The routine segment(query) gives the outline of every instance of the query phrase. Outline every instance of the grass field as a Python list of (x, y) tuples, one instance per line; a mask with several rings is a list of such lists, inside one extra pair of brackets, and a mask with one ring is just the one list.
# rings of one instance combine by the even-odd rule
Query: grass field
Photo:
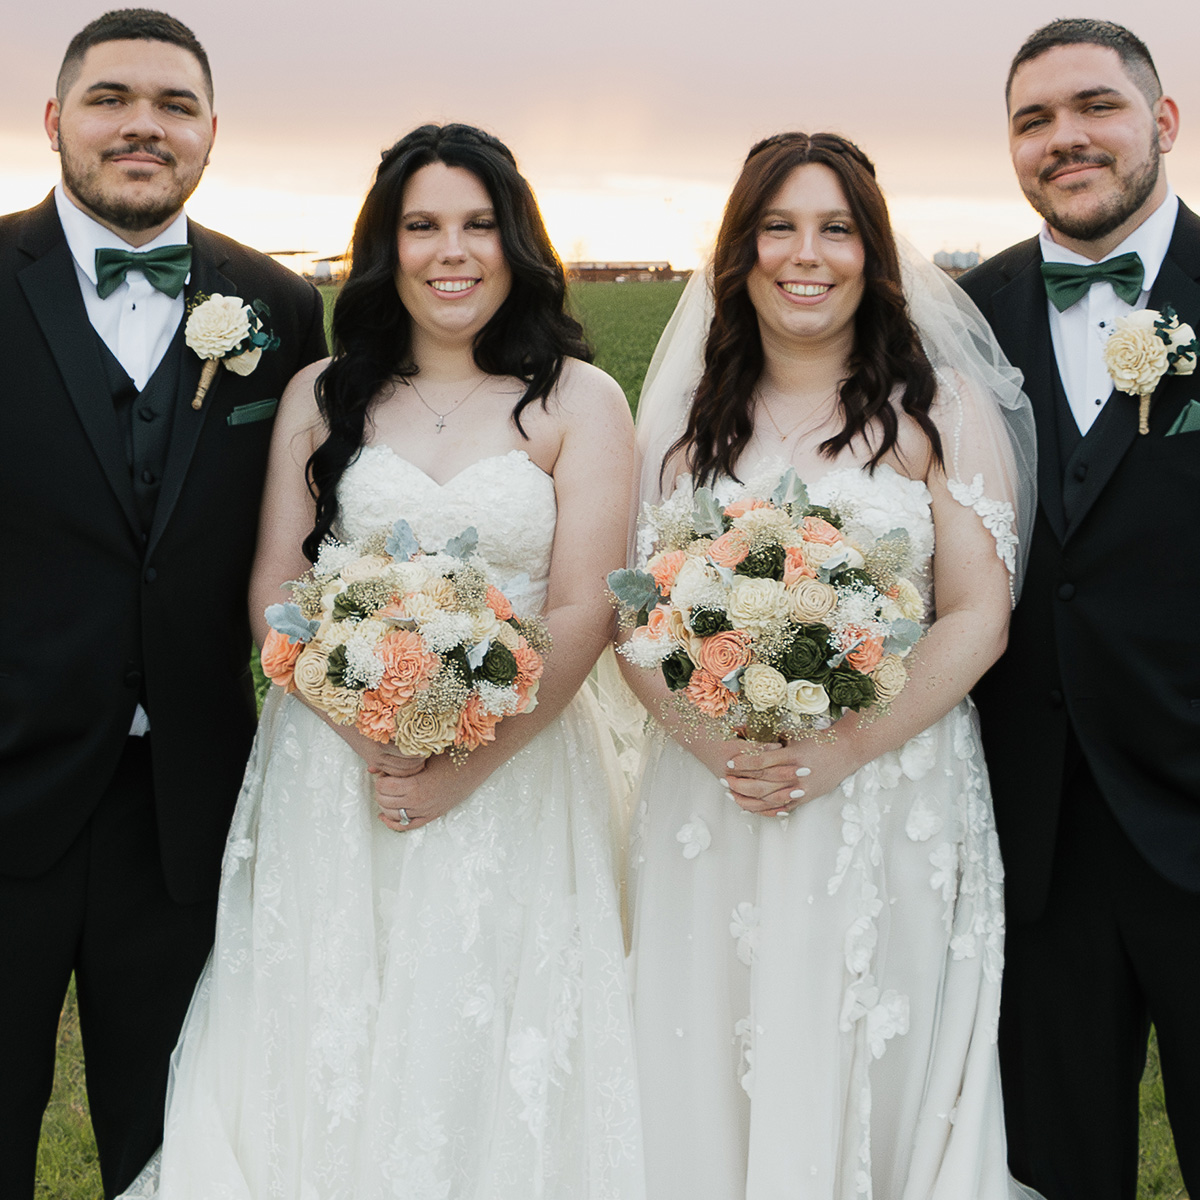
[[(95, 1146), (89, 1123), (77, 1008), (72, 984), (60, 1025), (58, 1063), (53, 1095), (45, 1117), (39, 1151), (37, 1198), (41, 1200), (99, 1200), (101, 1192)], [(597, 353), (595, 361), (619, 381), (633, 407), (656, 341), (682, 289), (682, 284), (635, 284), (589, 283), (572, 286), (571, 303)], [(1138, 1200), (1186, 1200), (1164, 1106), (1156, 1043), (1152, 1040), (1141, 1092), (1142, 1140)], [(332, 304), (334, 289), (325, 289), (327, 317)]]

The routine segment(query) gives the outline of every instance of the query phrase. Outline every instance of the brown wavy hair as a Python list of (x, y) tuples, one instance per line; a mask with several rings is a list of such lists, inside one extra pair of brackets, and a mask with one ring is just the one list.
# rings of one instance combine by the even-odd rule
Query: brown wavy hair
[(936, 379), (907, 311), (897, 251), (886, 204), (875, 177), (875, 167), (857, 146), (836, 134), (788, 132), (760, 141), (751, 149), (727, 203), (716, 244), (713, 266), (714, 314), (705, 345), (703, 374), (692, 399), (686, 428), (666, 457), (683, 450), (688, 468), (698, 483), (709, 484), (722, 475), (737, 479), (734, 466), (753, 434), (754, 394), (765, 362), (757, 317), (745, 284), (757, 260), (757, 234), (762, 214), (795, 168), (812, 163), (824, 164), (836, 173), (864, 245), (864, 293), (854, 319), (854, 347), (838, 394), (844, 427), (820, 446), (822, 454), (832, 458), (861, 436), (872, 451), (867, 468), (872, 471), (897, 442), (899, 421), (890, 397), (900, 387), (900, 407), (923, 430), (935, 459), (942, 463), (941, 439), (928, 413), (936, 395)]

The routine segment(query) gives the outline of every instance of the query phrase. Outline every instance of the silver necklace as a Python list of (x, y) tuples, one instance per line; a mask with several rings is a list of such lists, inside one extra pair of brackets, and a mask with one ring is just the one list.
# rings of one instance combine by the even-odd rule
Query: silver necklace
[(414, 378), (410, 377), (405, 380), (413, 389), (418, 399), (425, 408), (438, 418), (435, 431), (439, 434), (445, 428), (446, 422), (445, 418), (450, 415), (469, 399), (490, 377), (486, 374), (458, 401), (443, 413), (432, 407), (421, 394)]

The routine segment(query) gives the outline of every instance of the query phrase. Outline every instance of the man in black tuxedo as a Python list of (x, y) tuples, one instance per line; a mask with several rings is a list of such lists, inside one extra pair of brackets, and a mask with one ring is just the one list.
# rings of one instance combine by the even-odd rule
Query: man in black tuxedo
[[(255, 727), (246, 593), (274, 405), (291, 374), (325, 354), (322, 303), (314, 288), (260, 254), (189, 222), (182, 210), (207, 162), (215, 127), (208, 58), (190, 30), (162, 12), (126, 9), (100, 17), (71, 41), (45, 121), (52, 148), (60, 154), (63, 181), (37, 208), (0, 218), (0, 504), (6, 527), (0, 638), (0, 1197), (32, 1196), (39, 1125), (51, 1091), (58, 1016), (71, 973), (76, 975), (91, 1108), (107, 1195), (126, 1187), (159, 1143), (169, 1055), (212, 939), (222, 847)], [(184, 343), (185, 309), (217, 293), (266, 303), (278, 342), (246, 376), (221, 368), (198, 410), (192, 405), (203, 363)]]
[(1040, 236), (1006, 250), (961, 280), (1022, 372), (1036, 415), (1039, 450), (1039, 505), (1024, 591), (1014, 615), (1007, 652), (976, 689), (1005, 863), (1009, 922), (1000, 1039), (1011, 1166), (1050, 1200), (1133, 1200), (1138, 1172), (1138, 1089), (1151, 1021), (1158, 1031), (1167, 1104), (1183, 1174), (1192, 1195), (1200, 1195), (1200, 622), (1200, 375), (1169, 375), (1154, 391), (1147, 435), (1138, 434), (1138, 400), (1114, 391), (1102, 354), (1115, 320), (1137, 308), (1174, 308), (1184, 322), (1200, 327), (1200, 220), (1176, 199), (1160, 162), (1179, 130), (1178, 108), (1163, 92), (1147, 49), (1130, 31), (1104, 21), (1056, 21), (1030, 37), (1014, 60), (1008, 84), (1009, 146), (1025, 195), (1046, 220)]

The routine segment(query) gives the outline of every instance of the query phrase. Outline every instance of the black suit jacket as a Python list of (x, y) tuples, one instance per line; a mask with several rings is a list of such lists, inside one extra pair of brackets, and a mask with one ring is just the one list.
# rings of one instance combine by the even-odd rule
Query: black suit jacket
[[(1007, 908), (1018, 921), (1036, 919), (1047, 897), (1070, 729), (1119, 823), (1147, 861), (1173, 884), (1200, 892), (1200, 432), (1163, 436), (1190, 399), (1200, 400), (1200, 376), (1167, 376), (1154, 394), (1148, 436), (1137, 434), (1137, 400), (1116, 392), (1066, 463), (1059, 444), (1059, 416), (1067, 403), (1052, 346), (1038, 241), (1032, 238), (1001, 253), (959, 280), (989, 320), (1007, 356), (1022, 370), (1035, 415), (1039, 447), (1039, 504), (1024, 591), (1014, 614), (1007, 652), (975, 689), (1007, 875)], [(1200, 219), (1182, 204), (1169, 251), (1150, 294), (1149, 307), (1173, 306), (1183, 320), (1200, 329)]]
[(227, 419), (236, 408), (279, 396), (292, 373), (325, 353), (322, 300), (313, 286), (256, 252), (189, 222), (194, 258), (187, 295), (220, 293), (265, 301), (281, 343), (245, 378), (221, 368), (199, 413), (190, 407), (202, 361), (178, 339), (170, 352), (182, 356), (171, 436), (152, 528), (145, 536), (137, 518), (122, 434), (52, 195), (36, 209), (0, 217), (0, 500), (5, 535), (0, 576), (0, 873), (29, 877), (49, 868), (78, 834), (114, 773), (139, 697), (149, 713), (161, 852), (169, 889), (181, 903), (212, 895), (218, 881), (222, 847), (255, 728), (246, 596), (272, 419), (230, 424)]

